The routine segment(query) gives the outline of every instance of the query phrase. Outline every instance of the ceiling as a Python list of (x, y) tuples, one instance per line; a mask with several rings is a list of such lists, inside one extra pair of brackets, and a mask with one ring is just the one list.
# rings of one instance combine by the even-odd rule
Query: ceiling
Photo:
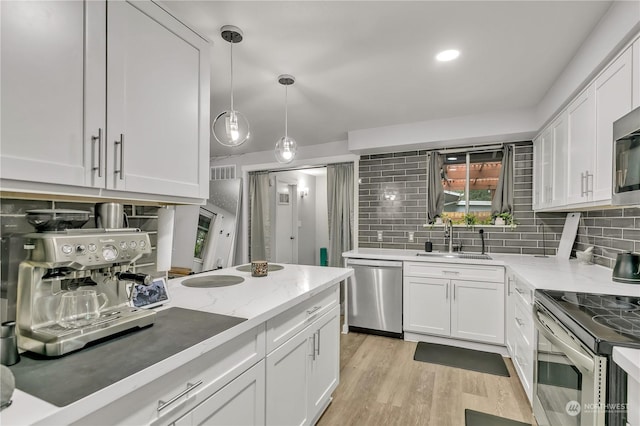
[[(244, 31), (244, 40), (233, 48), (235, 108), (247, 117), (251, 126), (251, 138), (241, 146), (233, 148), (223, 147), (211, 136), (211, 157), (217, 157), (273, 149), (277, 139), (284, 135), (284, 88), (276, 81), (279, 74), (293, 74), (297, 82), (288, 89), (289, 124), (288, 133), (302, 146), (347, 140), (347, 131), (444, 118), (535, 107), (540, 101), (610, 5), (611, 1), (233, 1), (183, 1), (161, 1), (178, 17), (211, 40), (211, 118), (230, 107), (230, 44), (221, 39), (219, 31), (223, 25), (236, 25)], [(453, 48), (460, 50), (461, 56), (453, 62), (439, 63), (433, 58), (439, 51)]]

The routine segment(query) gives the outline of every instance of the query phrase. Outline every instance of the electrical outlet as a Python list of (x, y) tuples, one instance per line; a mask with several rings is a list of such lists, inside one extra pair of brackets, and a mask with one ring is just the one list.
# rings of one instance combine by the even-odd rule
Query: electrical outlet
[(408, 237), (408, 242), (414, 242), (414, 232), (409, 232)]
[(377, 231), (377, 241), (383, 241), (383, 231)]

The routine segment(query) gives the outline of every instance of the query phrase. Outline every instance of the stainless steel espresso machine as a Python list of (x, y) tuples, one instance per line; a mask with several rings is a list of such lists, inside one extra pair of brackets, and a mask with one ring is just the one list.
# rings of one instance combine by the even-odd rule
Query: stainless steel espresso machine
[[(152, 325), (156, 315), (154, 311), (131, 307), (129, 302), (132, 283), (148, 284), (150, 280), (148, 275), (131, 273), (128, 269), (130, 264), (152, 250), (148, 234), (134, 228), (119, 229), (69, 229), (61, 231), (25, 234), (25, 247), (29, 253), (27, 259), (20, 264), (18, 273), (17, 322), (18, 345), (21, 349), (49, 356), (58, 356), (80, 349), (90, 342), (106, 338), (130, 329)], [(95, 311), (95, 315), (82, 325), (73, 325), (60, 321), (60, 308), (62, 299), (82, 292), (92, 294), (94, 290), (105, 301)]]

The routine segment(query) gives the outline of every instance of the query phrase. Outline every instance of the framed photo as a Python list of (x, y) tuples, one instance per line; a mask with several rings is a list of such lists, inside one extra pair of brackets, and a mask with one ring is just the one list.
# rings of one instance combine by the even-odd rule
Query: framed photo
[(137, 283), (132, 284), (130, 288), (131, 296), (131, 306), (139, 308), (151, 308), (159, 306), (169, 302), (169, 295), (167, 289), (165, 278), (155, 278), (150, 285), (137, 284)]
[(278, 204), (289, 204), (290, 202), (290, 194), (288, 193), (278, 193)]

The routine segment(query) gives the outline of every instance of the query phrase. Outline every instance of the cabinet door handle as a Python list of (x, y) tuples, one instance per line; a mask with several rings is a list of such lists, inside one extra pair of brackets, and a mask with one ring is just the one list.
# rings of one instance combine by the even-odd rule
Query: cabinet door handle
[(507, 295), (510, 296), (511, 294), (511, 288), (512, 278), (510, 277), (508, 277), (508, 286), (507, 291), (508, 289)]
[(455, 300), (456, 296), (456, 285), (454, 282), (453, 287), (453, 300)]
[(313, 340), (312, 353), (308, 356), (312, 357), (313, 361), (317, 360), (316, 359), (316, 333), (314, 332), (313, 336)]
[[(585, 195), (587, 195), (587, 197), (589, 193), (593, 193), (593, 184), (594, 174), (587, 171), (586, 174), (585, 178), (586, 184)], [(589, 185), (589, 178), (591, 178), (591, 185)]]
[(585, 194), (584, 185), (584, 172), (581, 172), (581, 196), (582, 198)]
[(445, 300), (448, 300), (449, 298), (449, 283), (447, 283), (446, 286), (446, 291)]
[(318, 311), (320, 308), (321, 310), (321, 306), (315, 306), (311, 309), (306, 311), (307, 313), (307, 315), (311, 315)]
[(119, 173), (119, 176), (120, 180), (124, 180), (124, 135), (120, 133), (120, 140), (115, 141), (115, 145), (120, 145), (120, 169), (115, 171), (115, 173)]
[(158, 405), (157, 411), (159, 412), (175, 402), (182, 397), (195, 388), (201, 385), (204, 382), (201, 380), (193, 384), (191, 383), (187, 383), (187, 388), (172, 398), (168, 401), (159, 400)]
[(515, 286), (515, 289), (518, 294), (523, 295), (524, 293), (519, 287)]
[(319, 329), (317, 332), (317, 356), (320, 356), (320, 349), (321, 341), (320, 336), (321, 338), (320, 331)]
[[(98, 144), (98, 166), (96, 167), (92, 167), (93, 171), (97, 170), (98, 172), (98, 177), (102, 177), (102, 128), (98, 128), (98, 136), (91, 136), (92, 143), (92, 147), (95, 152), (95, 143), (97, 140)], [(93, 154), (92, 156), (92, 164), (93, 162)]]

